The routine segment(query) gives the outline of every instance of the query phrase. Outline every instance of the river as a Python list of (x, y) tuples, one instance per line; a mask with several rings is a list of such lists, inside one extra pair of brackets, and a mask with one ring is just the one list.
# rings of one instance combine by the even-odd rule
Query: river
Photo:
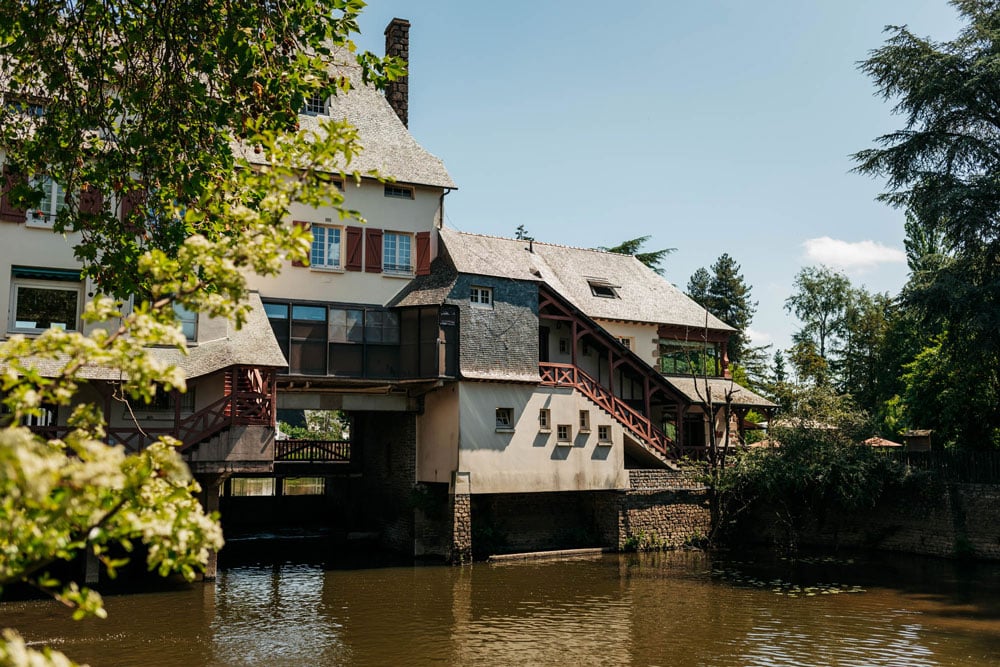
[(686, 552), (610, 555), (565, 560), (468, 565), (460, 567), (391, 564), (359, 553), (346, 558), (334, 545), (285, 541), (230, 543), (217, 582), (105, 597), (109, 619), (72, 622), (65, 610), (49, 600), (0, 603), (0, 626), (16, 626), (32, 643), (47, 643), (91, 665), (276, 666), (375, 665), (640, 665), (732, 667), (813, 665), (918, 667), (1000, 665), (1000, 565), (964, 563), (886, 555), (853, 559), (776, 560)]

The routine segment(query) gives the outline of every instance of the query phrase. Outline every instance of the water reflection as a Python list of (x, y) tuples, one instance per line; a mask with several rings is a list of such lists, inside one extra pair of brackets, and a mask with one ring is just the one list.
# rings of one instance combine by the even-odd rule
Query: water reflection
[(351, 567), (323, 558), (272, 565), (255, 562), (231, 563), (216, 582), (175, 591), (108, 598), (109, 621), (73, 623), (51, 602), (19, 602), (0, 605), (0, 625), (16, 625), (33, 641), (50, 643), (93, 665), (651, 665), (728, 667), (809, 665), (922, 667), (1000, 664), (1000, 566), (979, 566), (974, 570), (939, 561), (893, 559), (887, 563), (862, 564), (746, 566), (752, 577), (782, 577), (863, 585), (868, 593), (792, 598), (710, 575), (714, 565), (701, 553), (604, 556), (597, 559), (458, 567)]

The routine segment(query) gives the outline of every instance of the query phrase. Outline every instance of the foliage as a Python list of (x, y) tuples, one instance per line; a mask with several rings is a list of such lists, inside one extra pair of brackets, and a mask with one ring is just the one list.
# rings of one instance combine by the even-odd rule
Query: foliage
[(904, 468), (870, 447), (858, 444), (869, 433), (870, 423), (866, 415), (858, 410), (849, 399), (823, 387), (815, 387), (798, 394), (790, 411), (768, 435), (781, 443), (778, 448), (745, 452), (735, 458), (733, 464), (721, 472), (717, 488), (725, 516), (730, 519), (748, 508), (761, 504), (773, 509), (793, 541), (796, 533), (810, 521), (823, 521), (827, 514), (840, 511), (851, 512), (872, 506), (887, 489), (902, 483), (907, 474)]
[(633, 255), (641, 262), (656, 272), (657, 274), (662, 275), (664, 270), (661, 264), (665, 260), (666, 256), (676, 251), (676, 248), (668, 248), (654, 251), (638, 252), (642, 247), (651, 237), (647, 235), (628, 240), (612, 247), (600, 247), (597, 249), (607, 252), (629, 255)]
[[(217, 526), (194, 499), (197, 488), (169, 439), (134, 455), (106, 445), (101, 417), (87, 407), (74, 410), (72, 434), (49, 442), (17, 425), (44, 405), (71, 405), (84, 369), (122, 378), (116, 393), (124, 400), (149, 400), (157, 388), (184, 390), (183, 374), (154, 355), (151, 346), (166, 346), (185, 353), (185, 340), (175, 322), (174, 305), (243, 323), (246, 315), (246, 273), (273, 275), (289, 260), (308, 260), (309, 233), (285, 222), (290, 202), (332, 207), (351, 217), (331, 179), (362, 176), (347, 169), (359, 147), (355, 130), (340, 120), (321, 122), (317, 131), (299, 131), (297, 111), (308, 96), (344, 93), (352, 84), (348, 75), (378, 84), (403, 72), (401, 62), (357, 53), (350, 36), (356, 29), (361, 0), (293, 0), (271, 3), (77, 1), (0, 3), (0, 77), (4, 87), (0, 115), (0, 144), (6, 176), (0, 183), (12, 203), (25, 208), (39, 206), (45, 178), (59, 183), (68, 195), (54, 227), (65, 234), (99, 294), (86, 306), (87, 333), (50, 330), (35, 338), (13, 335), (0, 345), (0, 380), (8, 413), (0, 437), (0, 585), (23, 580), (50, 592), (81, 614), (103, 614), (98, 595), (47, 576), (48, 564), (90, 550), (111, 574), (122, 562), (108, 558), (108, 546), (144, 541), (151, 569), (192, 577), (222, 540)], [(0, 647), (9, 663), (26, 650), (10, 633)], [(60, 369), (44, 376), (37, 368), (43, 358)], [(135, 301), (127, 315), (118, 302), (101, 294)], [(32, 665), (46, 661), (40, 653), (30, 652)]]
[(794, 334), (794, 342), (801, 344), (811, 343), (817, 355), (827, 362), (830, 345), (843, 334), (851, 289), (850, 282), (847, 277), (826, 267), (804, 267), (796, 276), (794, 280), (795, 292), (785, 300), (785, 310), (795, 315), (802, 323), (802, 327)]
[(278, 430), (288, 438), (306, 440), (345, 440), (345, 434), (349, 429), (349, 418), (345, 412), (331, 410), (304, 410), (305, 426), (292, 425), (284, 422), (278, 422)]
[[(1000, 40), (1000, 3), (996, 0), (953, 0), (953, 4), (966, 25), (952, 41), (939, 42), (916, 36), (904, 26), (888, 26), (886, 44), (871, 52), (860, 68), (873, 79), (880, 95), (894, 102), (894, 112), (903, 117), (903, 128), (875, 139), (876, 146), (856, 153), (857, 172), (885, 178), (888, 187), (881, 200), (907, 211), (907, 250), (913, 275), (902, 296), (920, 327), (929, 333), (920, 340), (920, 347), (930, 350), (918, 364), (925, 367), (933, 358), (960, 365), (952, 379), (979, 383), (953, 385), (952, 401), (935, 403), (950, 413), (966, 409), (976, 418), (950, 419), (949, 436), (963, 442), (995, 441), (1000, 415), (996, 407), (977, 414), (969, 401), (998, 392), (996, 374), (981, 372), (995, 366), (1000, 343), (1000, 164), (1000, 97), (997, 93)], [(935, 412), (923, 412), (921, 419), (936, 418)], [(930, 344), (930, 338), (946, 331), (947, 335)]]
[(520, 240), (533, 241), (534, 239), (523, 224), (519, 224), (517, 228), (515, 234), (515, 239)]
[(688, 283), (688, 295), (705, 308), (713, 315), (736, 329), (729, 339), (728, 352), (730, 360), (734, 363), (740, 363), (751, 351), (746, 332), (756, 310), (757, 303), (751, 300), (750, 293), (751, 289), (746, 283), (741, 273), (741, 268), (729, 254), (723, 253), (711, 267), (711, 272), (701, 268), (694, 273)]

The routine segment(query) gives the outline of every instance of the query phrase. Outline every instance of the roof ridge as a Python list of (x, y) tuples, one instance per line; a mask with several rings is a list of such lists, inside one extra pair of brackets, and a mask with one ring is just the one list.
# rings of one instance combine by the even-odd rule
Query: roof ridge
[(530, 242), (551, 247), (592, 252), (607, 255), (612, 255), (635, 258), (635, 256), (624, 253), (620, 253), (594, 248), (588, 248), (563, 244), (541, 241), (534, 239), (519, 239), (495, 235), (472, 232), (467, 232), (447, 227), (443, 227), (448, 231), (467, 236), (472, 236), (496, 240), (513, 241), (517, 242), (519, 241)]

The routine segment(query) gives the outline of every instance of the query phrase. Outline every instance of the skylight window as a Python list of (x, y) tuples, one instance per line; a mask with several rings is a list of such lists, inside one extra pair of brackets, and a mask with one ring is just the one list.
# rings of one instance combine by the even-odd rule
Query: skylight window
[(615, 287), (606, 281), (590, 280), (588, 282), (593, 296), (604, 298), (619, 298), (617, 293)]

